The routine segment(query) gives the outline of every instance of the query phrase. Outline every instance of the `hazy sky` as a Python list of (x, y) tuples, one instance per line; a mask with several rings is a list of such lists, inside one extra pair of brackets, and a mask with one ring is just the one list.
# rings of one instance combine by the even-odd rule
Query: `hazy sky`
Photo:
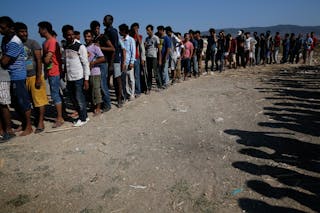
[(15, 21), (23, 22), (28, 25), (30, 37), (42, 42), (37, 32), (38, 30), (37, 23), (41, 21), (48, 21), (52, 23), (55, 30), (61, 40), (61, 27), (65, 24), (70, 24), (82, 33), (89, 25), (92, 20), (98, 20), (102, 25), (102, 20), (105, 15), (110, 14), (114, 16), (114, 25), (116, 28), (123, 23), (130, 25), (134, 22), (140, 23), (140, 29), (145, 35), (145, 25), (150, 24), (155, 26), (162, 25), (171, 25), (174, 31), (178, 31), (183, 33), (190, 29), (205, 31), (212, 27), (220, 29), (223, 28), (235, 27), (240, 28), (258, 26), (269, 26), (281, 24), (291, 24), (309, 26), (320, 25), (319, 12), (320, 4), (320, 0), (270, 0), (264, 1), (254, 0), (240, 0), (217, 1), (213, 0), (191, 1), (148, 0), (144, 1), (112, 0), (105, 1), (101, 0), (56, 0), (52, 1), (42, 0), (15, 0), (1, 0), (0, 5), (0, 16), (9, 16)]

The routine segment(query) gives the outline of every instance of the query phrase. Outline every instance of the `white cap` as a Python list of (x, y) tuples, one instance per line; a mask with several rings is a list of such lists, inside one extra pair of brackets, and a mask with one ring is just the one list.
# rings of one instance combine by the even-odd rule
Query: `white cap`
[(239, 37), (242, 33), (242, 31), (240, 29), (237, 34)]

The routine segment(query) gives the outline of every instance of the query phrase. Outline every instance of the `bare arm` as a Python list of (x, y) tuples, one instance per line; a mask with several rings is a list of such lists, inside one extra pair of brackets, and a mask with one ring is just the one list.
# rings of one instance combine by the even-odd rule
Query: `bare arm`
[(34, 54), (36, 65), (36, 78), (35, 87), (36, 89), (40, 89), (41, 85), (41, 82), (42, 68), (41, 51), (42, 50), (34, 50)]
[(9, 65), (12, 60), (12, 58), (6, 55), (3, 55), (1, 58), (1, 65), (4, 69), (8, 68)]

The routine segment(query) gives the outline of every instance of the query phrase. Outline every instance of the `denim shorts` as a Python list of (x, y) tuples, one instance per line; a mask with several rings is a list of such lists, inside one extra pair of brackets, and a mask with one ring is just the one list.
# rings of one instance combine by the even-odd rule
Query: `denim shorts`
[(49, 84), (50, 88), (51, 99), (52, 99), (55, 105), (57, 104), (61, 104), (62, 102), (60, 91), (60, 76), (49, 76), (48, 79)]
[(121, 67), (120, 63), (115, 63), (113, 64), (114, 68), (114, 78), (121, 76)]
[(10, 87), (11, 93), (12, 103), (16, 109), (16, 106), (20, 111), (25, 112), (31, 109), (31, 103), (30, 99), (29, 94), (26, 87), (26, 80), (12, 80), (11, 83)]

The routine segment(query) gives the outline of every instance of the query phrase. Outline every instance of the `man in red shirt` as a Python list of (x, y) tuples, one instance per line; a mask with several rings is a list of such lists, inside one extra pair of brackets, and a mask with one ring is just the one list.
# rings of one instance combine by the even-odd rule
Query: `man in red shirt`
[(60, 76), (62, 69), (62, 65), (60, 48), (59, 44), (53, 35), (53, 31), (51, 23), (44, 21), (39, 23), (38, 22), (39, 32), (40, 36), (46, 39), (43, 45), (43, 60), (45, 71), (47, 75), (50, 89), (51, 98), (56, 106), (57, 114), (56, 120), (52, 128), (60, 127), (64, 122), (62, 114), (62, 100), (60, 92)]

